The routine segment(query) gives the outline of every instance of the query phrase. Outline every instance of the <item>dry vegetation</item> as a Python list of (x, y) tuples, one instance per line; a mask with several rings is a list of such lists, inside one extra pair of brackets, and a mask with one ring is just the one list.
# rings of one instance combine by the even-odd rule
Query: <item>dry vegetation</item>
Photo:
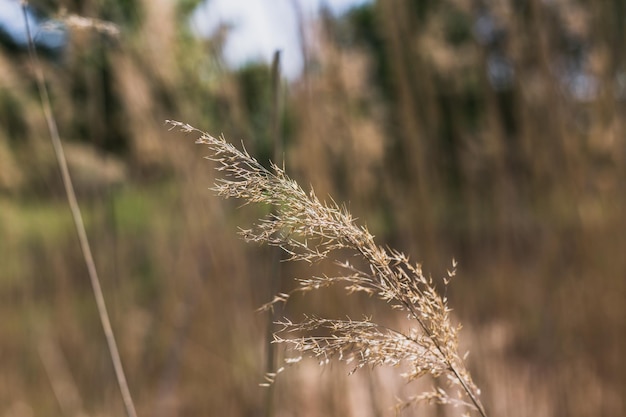
[[(401, 2), (389, 0), (360, 9), (343, 20), (325, 16), (314, 27), (307, 69), (301, 80), (282, 85), (285, 103), (280, 131), (285, 140), (285, 167), (300, 184), (311, 184), (322, 201), (331, 194), (370, 227), (348, 229), (366, 242), (375, 234), (379, 246), (400, 248), (428, 266), (417, 277), (443, 277), (453, 257), (459, 261), (459, 275), (449, 287), (434, 285), (454, 306), (452, 321), (463, 323), (458, 352), (472, 351), (466, 365), (482, 392), (480, 398), (490, 416), (621, 416), (625, 414), (626, 371), (622, 356), (626, 346), (626, 258), (624, 104), (625, 97), (624, 2), (528, 1), (487, 1), (478, 9), (469, 1)], [(365, 366), (348, 377), (355, 364), (320, 367), (306, 359), (275, 380), (272, 405), (259, 385), (266, 370), (267, 315), (254, 311), (272, 299), (275, 252), (270, 248), (243, 244), (232, 231), (272, 212), (269, 207), (217, 201), (204, 188), (214, 180), (198, 151), (162, 126), (165, 119), (184, 120), (239, 141), (264, 165), (274, 154), (270, 72), (263, 64), (236, 71), (226, 70), (219, 55), (222, 39), (195, 41), (182, 24), (193, 2), (40, 0), (37, 5), (50, 14), (98, 18), (92, 22), (114, 22), (121, 32), (115, 36), (85, 27), (72, 29), (65, 52), (42, 59), (53, 103), (126, 372), (139, 415), (250, 415), (369, 416), (392, 415), (396, 397), (407, 399), (432, 387), (429, 379), (405, 384), (394, 369)], [(61, 188), (34, 84), (33, 69), (24, 52), (0, 47), (0, 342), (0, 416), (65, 415), (121, 415), (123, 410), (81, 255)], [(280, 313), (295, 323), (308, 311), (314, 324), (348, 331), (354, 325), (367, 335), (378, 334), (382, 353), (388, 333), (360, 320), (365, 316), (410, 335), (405, 314), (385, 313), (386, 304), (358, 292), (346, 298), (341, 288), (328, 287), (302, 295), (300, 289), (342, 279), (355, 290), (392, 291), (395, 286), (367, 287), (367, 257), (400, 255), (366, 243), (365, 262), (348, 254), (355, 242), (323, 239), (320, 254), (341, 242), (338, 259), (349, 259), (351, 272), (338, 276), (342, 265), (282, 263), (282, 276), (301, 278), (300, 284), (285, 280), (277, 291), (294, 295)], [(404, 408), (402, 415), (451, 415), (461, 410), (435, 407)], [(294, 347), (345, 354), (343, 344), (302, 345), (297, 334)], [(334, 221), (345, 215), (344, 209), (320, 203)], [(296, 256), (307, 255), (302, 239), (294, 237), (293, 243)], [(404, 266), (391, 272), (399, 280), (412, 269)], [(279, 231), (273, 222), (251, 233)], [(324, 321), (349, 316), (354, 322)]]
[[(222, 138), (218, 139), (181, 122), (169, 121), (171, 125), (185, 132), (201, 136), (195, 143), (209, 146), (211, 159), (218, 163), (218, 170), (225, 173), (224, 178), (219, 179), (214, 189), (221, 197), (242, 199), (247, 203), (263, 203), (275, 209), (251, 229), (240, 231), (246, 241), (263, 243), (280, 247), (287, 255), (287, 260), (313, 263), (337, 257), (337, 252), (347, 251), (351, 259), (357, 254), (366, 265), (360, 268), (354, 264), (355, 260), (334, 261), (341, 271), (337, 276), (326, 275), (300, 279), (294, 292), (307, 292), (339, 284), (350, 294), (362, 292), (383, 299), (392, 309), (403, 311), (414, 324), (407, 333), (381, 325), (367, 316), (360, 320), (346, 319), (329, 319), (310, 314), (297, 324), (286, 318), (276, 322), (282, 328), (273, 335), (273, 342), (286, 345), (301, 356), (285, 358), (286, 365), (300, 362), (303, 354), (316, 358), (323, 365), (335, 358), (353, 366), (352, 373), (363, 367), (407, 365), (408, 369), (403, 375), (409, 382), (427, 375), (444, 380), (458, 389), (458, 395), (451, 395), (442, 387), (416, 395), (399, 405), (400, 409), (408, 407), (410, 403), (424, 401), (471, 407), (485, 415), (478, 396), (479, 391), (472, 381), (458, 352), (458, 328), (452, 325), (446, 299), (439, 295), (431, 279), (425, 277), (420, 264), (411, 264), (405, 254), (378, 246), (366, 227), (358, 226), (349, 212), (335, 203), (321, 203), (312, 189), (308, 194), (277, 165), (271, 163), (271, 171), (265, 168), (244, 150), (239, 150)], [(272, 310), (276, 303), (286, 303), (291, 294), (279, 293), (261, 310)], [(267, 382), (272, 383), (282, 368), (267, 375)], [(456, 273), (453, 269), (444, 281), (445, 286)]]

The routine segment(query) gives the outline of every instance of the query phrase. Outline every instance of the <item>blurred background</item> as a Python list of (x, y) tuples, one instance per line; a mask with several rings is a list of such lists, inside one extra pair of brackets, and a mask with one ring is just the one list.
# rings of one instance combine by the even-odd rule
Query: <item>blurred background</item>
[[(272, 391), (258, 387), (267, 366), (267, 316), (254, 310), (270, 299), (277, 268), (273, 249), (244, 244), (235, 232), (266, 213), (266, 207), (239, 207), (239, 201), (222, 201), (208, 190), (215, 178), (205, 150), (193, 144), (193, 138), (167, 129), (165, 119), (180, 120), (244, 146), (262, 162), (283, 159), (289, 174), (321, 197), (343, 202), (382, 243), (407, 253), (435, 278), (443, 277), (455, 258), (459, 263), (458, 275), (446, 291), (456, 322), (463, 324), (461, 349), (470, 351), (469, 366), (490, 416), (626, 416), (626, 186), (626, 1), (528, 0), (386, 0), (370, 1), (240, 0), (32, 0), (28, 12), (62, 138), (133, 397), (140, 416), (387, 416), (396, 398), (420, 392), (420, 384), (403, 384), (396, 369), (364, 369), (351, 376), (337, 363), (321, 369), (312, 360), (281, 374)], [(123, 408), (84, 264), (54, 158), (28, 54), (21, 9), (17, 0), (0, 1), (0, 416), (122, 416)], [(297, 320), (306, 312), (338, 318), (385, 312), (374, 300), (344, 297), (340, 289), (294, 299), (282, 313)], [(290, 279), (330, 271), (329, 265), (280, 264), (281, 291), (294, 287)], [(403, 411), (402, 415), (458, 415), (456, 408), (420, 407)], [(281, 49), (281, 80), (272, 82), (272, 55)], [(97, 19), (96, 24), (78, 24), (75, 16)]]

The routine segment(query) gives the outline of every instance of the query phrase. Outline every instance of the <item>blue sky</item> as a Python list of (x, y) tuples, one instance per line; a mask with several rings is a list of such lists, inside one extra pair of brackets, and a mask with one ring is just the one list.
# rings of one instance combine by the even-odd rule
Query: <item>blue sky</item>
[[(23, 17), (23, 13), (20, 4), (18, 0), (0, 0), (0, 27), (12, 37), (15, 42), (21, 45), (27, 45), (27, 39)], [(36, 26), (36, 23), (31, 15), (28, 16), (29, 24), (32, 27)]]
[(341, 13), (354, 6), (370, 2), (369, 0), (208, 0), (195, 11), (191, 24), (198, 35), (211, 35), (221, 23), (231, 24), (233, 28), (224, 47), (224, 57), (228, 66), (237, 67), (250, 61), (259, 60), (270, 63), (275, 50), (281, 50), (282, 71), (290, 79), (296, 78), (302, 70), (303, 65), (298, 24), (294, 4), (297, 3), (305, 19), (310, 20), (315, 18), (321, 6), (325, 5), (335, 14)]
[[(7, 33), (16, 44), (24, 47), (28, 44), (27, 34), (24, 21), (22, 8), (19, 0), (0, 0), (0, 28), (3, 32)], [(27, 11), (27, 16), (32, 35), (36, 44), (40, 46), (51, 48), (59, 48), (65, 43), (65, 32), (51, 29), (46, 31), (45, 36), (43, 36), (38, 21), (31, 12)]]

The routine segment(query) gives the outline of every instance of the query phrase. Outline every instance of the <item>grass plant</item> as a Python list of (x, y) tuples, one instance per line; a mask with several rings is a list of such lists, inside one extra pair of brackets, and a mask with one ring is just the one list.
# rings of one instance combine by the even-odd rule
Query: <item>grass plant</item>
[(58, 163), (59, 169), (81, 250), (92, 288), (110, 356), (126, 411), (128, 417), (136, 417), (137, 413), (130, 391), (110, 319), (100, 281), (80, 208), (74, 188), (53, 110), (44, 74), (32, 37), (27, 15), (27, 0), (21, 3), (28, 42), (28, 52), (35, 71), (38, 91), (49, 132), (52, 146)]
[[(244, 149), (240, 150), (222, 137), (216, 138), (185, 123), (168, 121), (173, 128), (198, 135), (197, 143), (209, 147), (210, 154), (207, 158), (217, 163), (217, 170), (224, 174), (212, 188), (220, 197), (241, 199), (246, 203), (260, 203), (275, 207), (271, 213), (248, 229), (241, 229), (240, 233), (247, 242), (258, 242), (280, 247), (287, 255), (287, 260), (313, 263), (331, 258), (342, 271), (334, 276), (324, 275), (298, 280), (298, 286), (289, 293), (279, 293), (260, 309), (272, 309), (276, 303), (285, 303), (294, 292), (308, 292), (338, 284), (344, 285), (347, 294), (362, 293), (379, 297), (393, 309), (403, 311), (411, 323), (410, 331), (401, 331), (379, 324), (370, 317), (358, 319), (331, 319), (308, 314), (298, 323), (285, 318), (275, 323), (281, 327), (274, 335), (274, 343), (286, 345), (295, 355), (285, 360), (286, 365), (297, 363), (305, 356), (316, 357), (322, 365), (334, 358), (353, 365), (353, 371), (366, 366), (407, 365), (403, 375), (409, 382), (427, 375), (444, 382), (437, 387), (404, 400), (398, 405), (399, 409), (423, 401), (469, 407), (486, 416), (479, 398), (479, 390), (472, 380), (458, 351), (458, 334), (460, 327), (452, 324), (447, 299), (439, 294), (432, 279), (425, 276), (420, 265), (412, 263), (404, 253), (377, 245), (367, 227), (358, 225), (348, 210), (334, 202), (322, 202), (313, 191), (307, 192), (286, 174), (285, 170), (272, 162), (268, 170)], [(284, 370), (284, 366), (266, 376), (268, 386)], [(455, 274), (456, 262), (444, 281), (445, 286)], [(365, 267), (355, 262), (359, 257)]]

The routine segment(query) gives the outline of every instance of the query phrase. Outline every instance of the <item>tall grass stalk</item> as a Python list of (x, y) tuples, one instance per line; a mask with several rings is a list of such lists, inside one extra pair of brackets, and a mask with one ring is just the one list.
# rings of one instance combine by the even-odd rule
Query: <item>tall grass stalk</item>
[[(399, 404), (399, 409), (421, 401), (467, 406), (485, 417), (486, 413), (479, 399), (479, 390), (472, 380), (458, 351), (458, 326), (452, 325), (446, 299), (438, 293), (432, 280), (424, 275), (420, 265), (411, 263), (408, 257), (398, 251), (378, 246), (366, 226), (359, 226), (345, 207), (320, 201), (312, 190), (307, 193), (275, 163), (268, 170), (244, 149), (240, 150), (221, 137), (216, 138), (183, 122), (167, 121), (174, 128), (198, 135), (197, 144), (206, 145), (210, 151), (209, 159), (217, 163), (217, 170), (224, 174), (212, 188), (222, 197), (243, 199), (245, 203), (260, 203), (274, 206), (274, 210), (249, 229), (241, 229), (240, 233), (246, 241), (264, 243), (280, 247), (287, 255), (287, 260), (314, 262), (326, 259), (335, 260), (342, 273), (335, 276), (325, 275), (298, 280), (298, 286), (290, 293), (279, 293), (261, 309), (272, 309), (275, 303), (285, 303), (293, 292), (307, 292), (337, 284), (343, 284), (348, 294), (360, 292), (376, 296), (388, 303), (391, 308), (405, 312), (413, 326), (407, 333), (375, 323), (371, 318), (339, 320), (310, 315), (300, 322), (283, 319), (277, 323), (281, 328), (274, 336), (274, 342), (288, 346), (297, 356), (286, 359), (286, 364), (297, 363), (305, 356), (313, 356), (323, 364), (335, 359), (354, 365), (353, 372), (365, 366), (395, 365), (406, 364), (407, 370), (403, 375), (409, 382), (428, 375), (436, 379), (442, 378), (445, 387), (415, 395)], [(361, 268), (349, 260), (336, 260), (338, 253), (350, 252), (362, 259), (367, 267)], [(268, 386), (285, 367), (267, 375)], [(443, 282), (446, 286), (455, 274), (454, 267)]]
[[(278, 160), (282, 158), (283, 148), (282, 138), (280, 134), (280, 107), (281, 103), (280, 86), (281, 75), (280, 66), (280, 51), (275, 51), (271, 71), (271, 91), (272, 95), (271, 110), (271, 136), (273, 140), (274, 148), (274, 158)], [(272, 309), (268, 314), (268, 320), (266, 340), (266, 372), (269, 373), (275, 369), (277, 360), (275, 345), (272, 341), (275, 330), (275, 324), (278, 320), (279, 311)], [(278, 248), (275, 248), (272, 260), (272, 273), (270, 285), (271, 295), (279, 291), (281, 286), (281, 258), (282, 254)], [(266, 401), (266, 417), (272, 417), (274, 414), (274, 392), (273, 386), (268, 389)]]
[(98, 311), (117, 380), (128, 417), (136, 417), (137, 415), (127, 382), (106, 306), (98, 275), (78, 202), (75, 193), (57, 126), (53, 112), (43, 70), (38, 58), (37, 52), (33, 42), (27, 15), (27, 1), (22, 1), (22, 11), (27, 34), (29, 55), (36, 75), (36, 80), (42, 106), (55, 156), (57, 160), (68, 203), (72, 216), (83, 256), (94, 295)]

